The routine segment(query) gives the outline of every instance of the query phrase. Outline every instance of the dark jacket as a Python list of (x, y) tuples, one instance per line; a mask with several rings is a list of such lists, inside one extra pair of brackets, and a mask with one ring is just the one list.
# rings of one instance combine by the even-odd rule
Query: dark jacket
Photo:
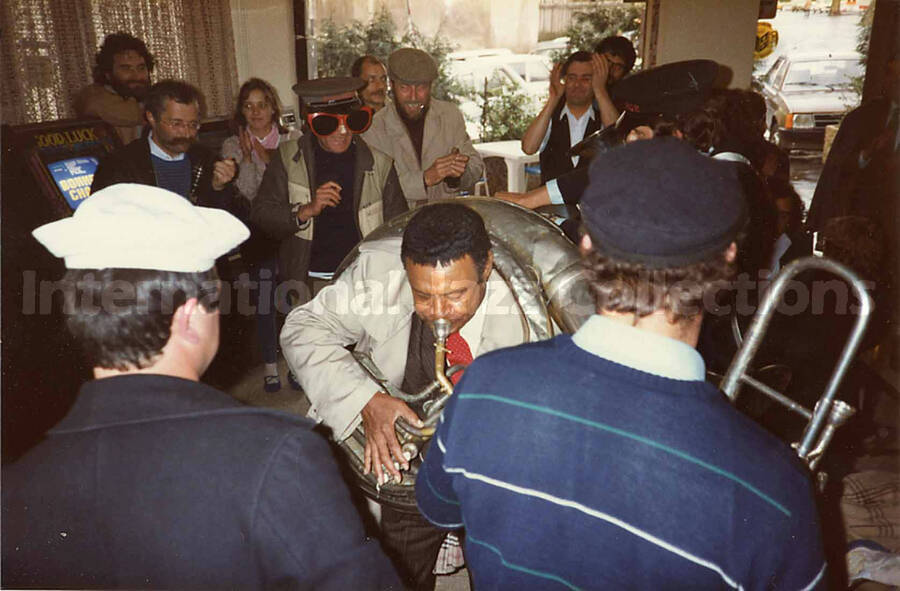
[(95, 380), (84, 385), (72, 410), (37, 447), (3, 471), (2, 508), (3, 512), (2, 577), (6, 587), (89, 588), (206, 588), (373, 589), (388, 588), (396, 578), (377, 545), (366, 541), (361, 522), (324, 438), (312, 431), (313, 421), (266, 409), (247, 407), (205, 384), (160, 375), (131, 375)]
[[(861, 215), (877, 221), (895, 219), (897, 194), (900, 184), (897, 179), (897, 156), (888, 146), (868, 161), (860, 161), (860, 153), (872, 146), (879, 135), (886, 132), (896, 134), (896, 125), (890, 130), (891, 100), (880, 97), (867, 102), (848, 113), (843, 120), (824, 164), (807, 216), (807, 225), (814, 231), (821, 231), (828, 220), (834, 217), (853, 215)], [(883, 224), (885, 230), (891, 230), (890, 224)]]
[[(575, 169), (569, 154), (571, 140), (569, 132), (568, 120), (560, 120), (560, 115), (565, 105), (565, 101), (561, 101), (559, 106), (554, 110), (550, 124), (550, 134), (547, 144), (540, 154), (541, 182), (543, 184), (566, 173)], [(601, 128), (600, 120), (591, 117), (585, 131), (586, 136)], [(589, 159), (581, 157), (578, 164), (578, 168), (586, 168), (589, 163)]]
[[(91, 187), (91, 193), (117, 183), (135, 183), (158, 186), (152, 162), (148, 138), (144, 137), (135, 140), (124, 147), (107, 155), (101, 160), (95, 173)], [(230, 184), (218, 192), (212, 189), (212, 177), (214, 164), (217, 159), (215, 153), (200, 144), (196, 143), (187, 151), (187, 157), (191, 163), (191, 193), (188, 197), (194, 204), (231, 210), (234, 197), (234, 191)]]
[[(307, 133), (295, 142), (283, 143), (268, 165), (251, 208), (250, 220), (273, 239), (280, 241), (279, 262), (282, 280), (306, 281), (314, 233), (315, 217), (301, 228), (297, 223), (296, 210), (301, 204), (311, 201), (317, 187), (314, 148), (315, 136)], [(385, 154), (370, 147), (357, 135), (353, 140), (356, 145), (356, 156), (352, 194), (356, 239), (360, 240), (374, 228), (408, 209), (392, 160)]]

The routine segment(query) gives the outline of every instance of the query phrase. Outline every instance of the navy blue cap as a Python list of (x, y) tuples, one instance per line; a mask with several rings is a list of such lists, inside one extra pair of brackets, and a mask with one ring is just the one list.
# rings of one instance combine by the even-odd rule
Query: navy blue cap
[(636, 263), (651, 268), (677, 267), (711, 260), (734, 240), (743, 227), (747, 216), (746, 200), (735, 163), (715, 160), (701, 154), (687, 143), (675, 138), (667, 137), (631, 143), (611, 150), (594, 159), (589, 172), (590, 182), (581, 200), (582, 216), (595, 250), (617, 260)]

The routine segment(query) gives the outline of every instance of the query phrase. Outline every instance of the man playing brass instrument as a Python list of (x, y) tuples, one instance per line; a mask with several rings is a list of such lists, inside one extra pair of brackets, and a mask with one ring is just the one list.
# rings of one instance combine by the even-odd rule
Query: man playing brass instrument
[[(310, 415), (331, 428), (334, 439), (341, 442), (362, 422), (366, 435), (365, 471), (373, 470), (379, 483), (402, 478), (394, 462), (407, 469), (408, 465), (394, 431), (394, 423), (400, 417), (417, 427), (423, 424), (407, 404), (389, 395), (363, 370), (345, 346), (355, 345), (355, 353), (368, 353), (390, 383), (406, 393), (418, 392), (435, 379), (435, 352), (431, 326), (439, 317), (449, 320), (451, 333), (447, 341), (449, 365), (464, 363), (485, 352), (523, 343), (525, 336), (517, 305), (506, 283), (493, 268), (491, 244), (480, 215), (463, 204), (443, 203), (422, 208), (409, 222), (402, 237), (361, 243), (360, 254), (332, 285), (322, 290), (312, 301), (290, 312), (281, 335), (283, 353), (311, 402)], [(383, 504), (381, 521), (383, 540), (410, 588), (431, 589), (435, 586), (432, 569), (445, 533), (427, 523), (418, 513), (402, 512)]]
[(823, 548), (809, 474), (789, 448), (739, 412), (705, 378), (703, 358), (695, 351), (707, 295), (732, 274), (737, 250), (735, 242), (748, 216), (734, 164), (709, 159), (679, 140), (664, 137), (615, 148), (591, 164), (589, 186), (581, 202), (586, 231), (580, 243), (597, 310), (576, 333), (485, 355), (470, 365), (446, 407), (416, 482), (417, 506), (429, 520), (446, 528), (466, 526), (465, 555), (477, 589), (825, 589)]

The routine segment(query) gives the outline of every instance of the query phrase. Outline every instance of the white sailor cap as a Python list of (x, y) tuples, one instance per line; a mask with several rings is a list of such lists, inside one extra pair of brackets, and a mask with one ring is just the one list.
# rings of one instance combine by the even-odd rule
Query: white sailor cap
[(228, 252), (248, 238), (249, 230), (240, 220), (224, 210), (194, 206), (186, 199), (165, 189), (141, 184), (115, 184), (94, 193), (81, 204), (72, 216), (41, 226), (33, 231), (33, 236), (55, 256), (64, 258), (67, 268), (95, 269), (112, 268), (146, 269), (179, 272), (205, 272), (214, 266), (216, 258)]

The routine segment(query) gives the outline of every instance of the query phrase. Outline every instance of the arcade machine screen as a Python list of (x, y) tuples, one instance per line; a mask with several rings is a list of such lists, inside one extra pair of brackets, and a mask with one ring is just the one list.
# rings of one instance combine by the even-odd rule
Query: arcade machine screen
[(88, 196), (94, 172), (103, 155), (121, 145), (114, 129), (98, 119), (65, 120), (17, 126), (2, 125), (2, 136), (0, 225), (3, 241), (0, 257), (3, 273), (3, 288), (0, 292), (0, 371), (2, 375), (2, 429), (2, 460), (6, 462), (16, 458), (41, 438), (44, 432), (64, 416), (81, 381), (91, 376), (66, 329), (59, 291), (45, 290), (64, 275), (63, 263), (32, 238), (31, 232), (42, 224), (71, 215)]
[(51, 209), (55, 217), (63, 217), (71, 214), (89, 195), (94, 173), (103, 156), (121, 145), (113, 128), (100, 119), (66, 120), (12, 127), (10, 130), (17, 154), (25, 158), (25, 168)]

